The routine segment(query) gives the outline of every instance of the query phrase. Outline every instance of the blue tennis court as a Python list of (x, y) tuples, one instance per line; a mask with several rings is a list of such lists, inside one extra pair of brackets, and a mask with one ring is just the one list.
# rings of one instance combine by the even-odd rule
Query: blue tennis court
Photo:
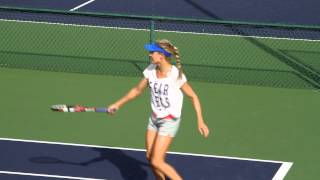
[[(33, 141), (13, 139), (0, 139), (0, 146), (2, 149), (2, 153), (0, 153), (0, 177), (11, 180), (16, 179), (29, 179), (50, 178), (75, 179), (94, 179), (121, 180), (151, 180), (153, 176), (145, 157), (145, 151), (138, 149), (119, 148), (96, 146), (50, 142)], [(263, 180), (278, 179), (282, 179), (291, 165), (291, 163), (285, 162), (257, 160), (253, 159), (246, 159), (227, 157), (222, 157), (207, 155), (180, 153), (172, 152), (168, 154), (168, 161), (178, 169), (186, 180), (230, 179)]]
[(186, 17), (200, 19), (218, 19), (244, 21), (281, 23), (300, 24), (308, 25), (315, 24), (319, 24), (319, 12), (318, 8), (320, 2), (316, 0), (302, 1), (295, 0), (291, 1), (276, 1), (278, 0), (261, 1), (258, 3), (254, 0), (247, 0), (243, 1), (235, 0), (224, 1), (218, 0), (213, 0), (209, 1), (203, 0), (155, 0), (151, 1), (145, 0), (132, 1), (128, 0), (74, 0), (52, 0), (48, 1), (40, 0), (0, 0), (0, 5), (5, 6), (35, 8), (64, 10), (71, 10), (76, 8), (76, 11), (91, 12), (98, 12), (121, 13), (141, 15), (151, 15), (177, 17)]

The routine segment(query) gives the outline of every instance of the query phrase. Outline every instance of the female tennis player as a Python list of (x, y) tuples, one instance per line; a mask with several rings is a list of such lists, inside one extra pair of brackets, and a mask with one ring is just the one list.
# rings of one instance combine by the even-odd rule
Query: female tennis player
[[(123, 97), (108, 107), (111, 111), (113, 113), (129, 101), (140, 95), (146, 87), (150, 87), (151, 97), (151, 106), (152, 112), (149, 119), (149, 122), (146, 134), (146, 156), (151, 165), (154, 174), (157, 180), (165, 180), (165, 176), (173, 180), (181, 180), (182, 178), (174, 168), (165, 161), (166, 153), (170, 145), (178, 130), (181, 119), (181, 113), (183, 101), (183, 93), (188, 96), (191, 100), (197, 116), (198, 131), (205, 137), (209, 136), (209, 130), (203, 119), (200, 102), (198, 97), (189, 84), (182, 70), (181, 60), (180, 60), (178, 48), (173, 45), (170, 41), (164, 39), (151, 44), (147, 44), (143, 47), (148, 51), (151, 58), (151, 63), (143, 72), (144, 78)], [(172, 55), (176, 60), (176, 65), (172, 65)]]

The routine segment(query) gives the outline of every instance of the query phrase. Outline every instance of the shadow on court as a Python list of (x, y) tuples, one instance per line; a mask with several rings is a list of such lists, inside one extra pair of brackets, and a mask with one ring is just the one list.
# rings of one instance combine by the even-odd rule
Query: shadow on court
[[(61, 158), (46, 156), (42, 156), (34, 157), (30, 158), (30, 161), (34, 163), (43, 164), (60, 164), (76, 166), (89, 166), (100, 162), (107, 161), (113, 164), (119, 170), (121, 175), (124, 180), (147, 180), (148, 178), (148, 173), (144, 168), (143, 170), (143, 166), (148, 166), (149, 168), (149, 164), (146, 163), (136, 159), (126, 154), (121, 150), (115, 149), (110, 149), (92, 148), (93, 150), (98, 152), (99, 154), (100, 155), (92, 159), (82, 162), (72, 162), (64, 160)], [(108, 171), (108, 169), (105, 170)]]

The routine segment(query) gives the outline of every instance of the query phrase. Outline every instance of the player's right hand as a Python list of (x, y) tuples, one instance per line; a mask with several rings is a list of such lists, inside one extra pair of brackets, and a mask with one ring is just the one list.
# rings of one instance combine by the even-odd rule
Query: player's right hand
[(115, 104), (112, 104), (108, 106), (108, 113), (112, 115), (113, 115), (117, 112), (115, 111), (118, 111), (119, 108), (120, 107)]

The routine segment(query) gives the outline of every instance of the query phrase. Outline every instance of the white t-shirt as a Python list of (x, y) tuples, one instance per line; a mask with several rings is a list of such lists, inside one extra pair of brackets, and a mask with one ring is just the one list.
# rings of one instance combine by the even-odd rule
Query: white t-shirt
[(156, 73), (156, 64), (150, 64), (143, 72), (144, 76), (148, 81), (151, 93), (151, 107), (154, 114), (158, 118), (162, 118), (171, 115), (177, 118), (181, 117), (181, 113), (183, 101), (183, 94), (180, 88), (187, 80), (184, 73), (181, 78), (178, 78), (179, 72), (176, 66), (172, 65), (172, 67), (165, 78), (157, 78)]

